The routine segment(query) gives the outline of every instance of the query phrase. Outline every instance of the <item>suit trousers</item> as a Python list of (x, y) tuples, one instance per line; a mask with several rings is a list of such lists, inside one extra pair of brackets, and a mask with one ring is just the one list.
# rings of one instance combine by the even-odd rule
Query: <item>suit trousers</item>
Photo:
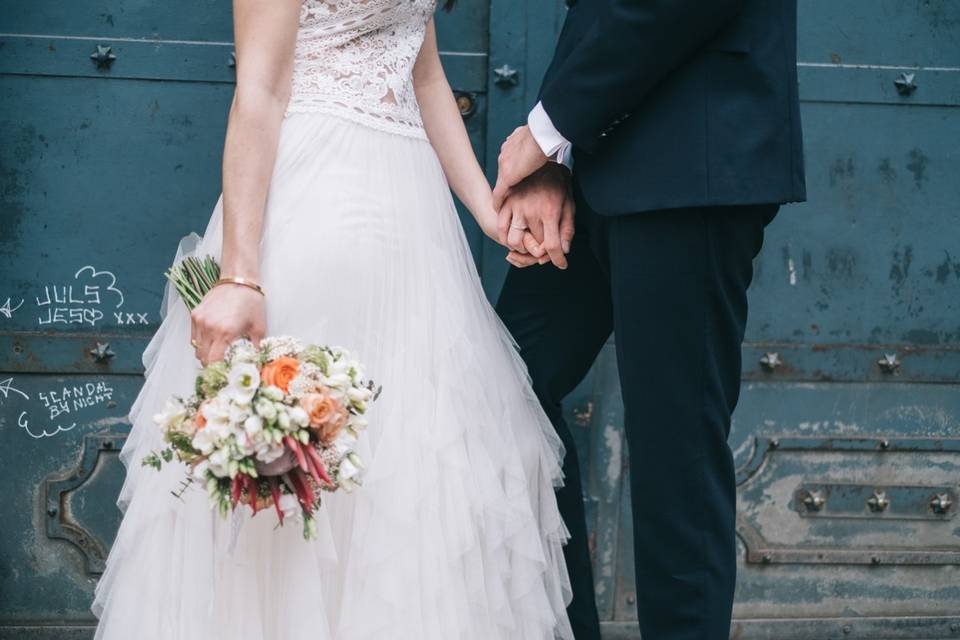
[(517, 341), (539, 399), (567, 449), (564, 486), (557, 491), (559, 507), (572, 536), (564, 551), (574, 590), (568, 610), (577, 640), (600, 639), (579, 465), (571, 432), (562, 415), (561, 400), (582, 381), (602, 347), (613, 332), (623, 401), (632, 500), (638, 617), (643, 640), (727, 640), (736, 579), (734, 462), (727, 440), (740, 389), (741, 349), (747, 316), (747, 291), (766, 226), (778, 212), (778, 204), (663, 210), (607, 218), (590, 210), (577, 191), (577, 225), (566, 271), (549, 265), (510, 269), (496, 309)]

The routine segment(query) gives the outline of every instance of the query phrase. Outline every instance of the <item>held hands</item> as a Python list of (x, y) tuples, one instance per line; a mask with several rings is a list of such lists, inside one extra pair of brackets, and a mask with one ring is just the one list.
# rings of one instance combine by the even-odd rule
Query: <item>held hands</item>
[(506, 259), (517, 268), (549, 262), (562, 269), (568, 268), (566, 259), (574, 233), (574, 203), (570, 192), (569, 173), (566, 167), (548, 161), (527, 126), (517, 128), (504, 143), (498, 161), (499, 174), (493, 194), (493, 204), (498, 213), (497, 231), (495, 239), (511, 250)]
[(265, 300), (263, 294), (245, 286), (225, 284), (213, 287), (191, 313), (191, 342), (195, 349), (197, 357), (204, 366), (223, 359), (226, 348), (231, 342), (242, 336), (247, 336), (256, 346), (265, 334), (266, 326)]

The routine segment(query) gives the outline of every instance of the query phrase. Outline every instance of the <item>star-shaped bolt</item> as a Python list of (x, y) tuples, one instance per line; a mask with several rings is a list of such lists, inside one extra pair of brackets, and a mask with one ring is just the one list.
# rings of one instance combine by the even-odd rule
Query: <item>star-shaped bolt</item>
[(895, 353), (886, 354), (876, 362), (884, 373), (893, 373), (897, 372), (901, 364)]
[(817, 490), (808, 490), (803, 500), (804, 505), (811, 511), (820, 511), (823, 507), (825, 505), (826, 499), (821, 491)]
[(116, 355), (111, 348), (109, 343), (96, 342), (96, 347), (89, 352), (97, 362), (105, 362)]
[(495, 75), (495, 84), (502, 86), (513, 86), (518, 84), (519, 80), (518, 75), (518, 71), (507, 64), (503, 64), (503, 65), (493, 70)]
[(899, 94), (903, 96), (908, 96), (914, 93), (918, 87), (915, 81), (915, 74), (903, 72), (894, 81), (895, 86)]
[(782, 362), (778, 353), (776, 352), (767, 352), (761, 357), (759, 361), (762, 367), (768, 371), (772, 371), (781, 366)]
[(948, 493), (938, 493), (930, 500), (930, 506), (933, 512), (937, 514), (946, 514), (953, 503)]
[(116, 59), (116, 55), (112, 54), (112, 47), (104, 45), (97, 45), (95, 52), (90, 55), (90, 58), (95, 62), (98, 69), (109, 69), (112, 64)]

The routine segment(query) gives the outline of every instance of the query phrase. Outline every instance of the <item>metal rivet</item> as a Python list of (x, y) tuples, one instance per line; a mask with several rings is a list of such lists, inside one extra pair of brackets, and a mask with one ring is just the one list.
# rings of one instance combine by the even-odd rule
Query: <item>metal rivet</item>
[(57, 507), (53, 506), (52, 506), (47, 509), (47, 512), (48, 516), (53, 517), (57, 515), (58, 511)]
[(636, 598), (634, 594), (629, 594), (626, 596), (626, 600), (627, 604), (632, 605), (636, 603)]
[(761, 559), (764, 564), (770, 564), (772, 561), (772, 555), (768, 553), (764, 553), (766, 554), (763, 554)]
[(803, 503), (809, 511), (820, 511), (825, 504), (826, 500), (821, 491), (815, 490), (806, 490), (806, 494), (803, 499)]
[(504, 87), (515, 86), (519, 83), (519, 72), (507, 64), (503, 64), (502, 66), (494, 69), (495, 81), (496, 85)]
[(879, 443), (880, 448), (885, 450), (890, 448), (890, 441), (886, 439), (882, 439)]
[(842, 632), (845, 634), (850, 634), (852, 631), (852, 627), (847, 624), (842, 627)]
[(955, 633), (959, 631), (960, 631), (960, 623), (950, 623), (950, 630)]
[(227, 62), (227, 66), (231, 68), (236, 68), (236, 53), (235, 51), (231, 51), (229, 58)]
[(476, 95), (469, 92), (455, 92), (455, 99), (462, 118), (466, 119), (471, 117), (476, 111)]
[(774, 438), (769, 441), (769, 446), (771, 449), (775, 449), (779, 447), (780, 443), (779, 439), (775, 438)]
[(112, 54), (112, 47), (104, 45), (97, 45), (95, 51), (89, 56), (96, 64), (97, 68), (102, 69), (109, 69), (112, 64), (116, 59), (116, 55)]
[(882, 372), (890, 374), (895, 373), (899, 370), (901, 364), (897, 357), (896, 353), (886, 354), (876, 362)]
[(915, 81), (915, 74), (903, 72), (894, 81), (894, 83), (898, 93), (903, 96), (908, 96), (913, 94), (918, 87)]
[(884, 491), (879, 490), (875, 490), (870, 498), (867, 499), (867, 504), (871, 511), (876, 512), (882, 512), (889, 506), (890, 502)]
[(96, 347), (89, 352), (97, 362), (105, 362), (116, 355), (111, 348), (109, 343), (96, 342)]
[(13, 352), (16, 354), (21, 354), (23, 351), (23, 346), (19, 344), (15, 344), (13, 347)]
[(782, 365), (782, 360), (777, 352), (767, 352), (760, 358), (759, 362), (764, 369), (768, 371), (773, 371)]
[(105, 450), (112, 450), (114, 445), (113, 446), (113, 442), (109, 441), (105, 441), (104, 443), (103, 441), (102, 448)]
[(948, 493), (938, 493), (931, 499), (929, 504), (931, 509), (934, 513), (942, 515), (948, 512), (953, 503)]
[(874, 565), (880, 565), (881, 563), (881, 559), (877, 556), (872, 556), (871, 559), (871, 564)]

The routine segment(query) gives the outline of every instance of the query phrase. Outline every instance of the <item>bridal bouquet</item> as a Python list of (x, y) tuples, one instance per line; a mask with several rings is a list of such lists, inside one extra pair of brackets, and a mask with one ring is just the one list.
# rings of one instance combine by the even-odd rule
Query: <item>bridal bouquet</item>
[[(317, 535), (313, 515), (320, 506), (320, 491), (350, 490), (360, 485), (363, 466), (354, 448), (367, 423), (363, 415), (378, 393), (373, 383), (364, 379), (362, 367), (347, 351), (334, 347), (305, 344), (289, 336), (265, 337), (257, 347), (247, 339), (238, 339), (228, 347), (223, 361), (212, 363), (201, 370), (196, 378), (195, 393), (187, 398), (171, 397), (154, 419), (163, 432), (166, 447), (145, 457), (142, 464), (159, 469), (175, 457), (189, 466), (184, 488), (195, 481), (204, 483), (212, 505), (224, 516), (241, 504), (249, 505), (254, 514), (273, 505), (282, 526), (285, 517), (301, 514), (305, 539)], [(203, 286), (202, 281), (184, 276), (184, 270), (212, 267), (208, 257), (206, 265), (191, 257), (167, 274), (176, 286)], [(195, 291), (182, 296), (191, 309), (202, 299), (202, 293)]]

